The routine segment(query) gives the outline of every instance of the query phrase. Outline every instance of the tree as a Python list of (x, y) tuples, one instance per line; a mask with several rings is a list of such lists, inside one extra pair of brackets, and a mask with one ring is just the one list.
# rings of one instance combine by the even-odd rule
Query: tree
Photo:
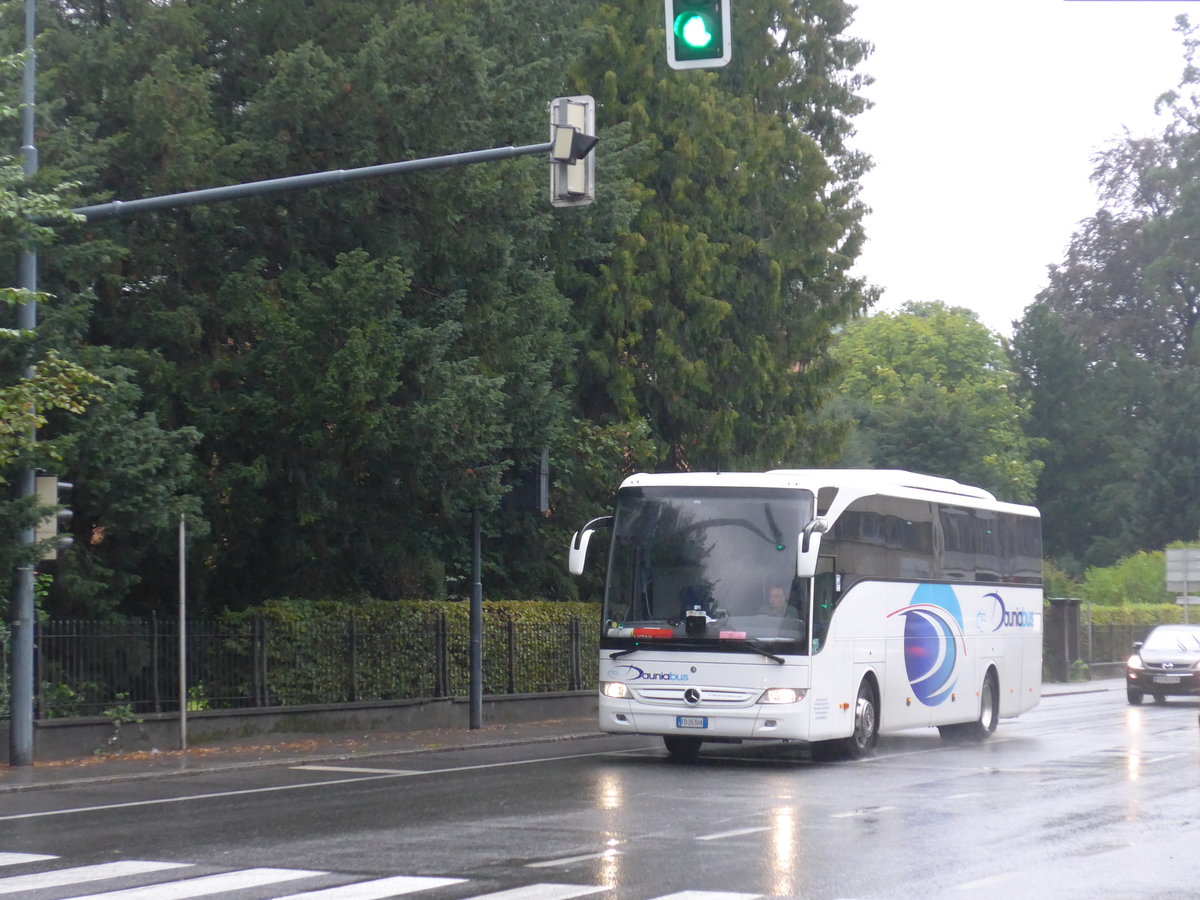
[[(659, 13), (643, 4), (591, 7), (577, 2), (321, 0), (296, 16), (293, 2), (56, 2), (42, 38), (45, 161), (85, 185), (89, 202), (140, 196), (545, 139), (547, 99), (590, 92), (600, 100), (601, 200), (589, 208), (551, 213), (542, 161), (517, 160), (77, 226), (46, 269), (66, 307), (56, 326), (142, 390), (123, 394), (127, 414), (153, 428), (157, 486), (173, 507), (198, 497), (193, 596), (197, 606), (241, 606), (281, 594), (412, 596), (466, 588), (470, 511), (485, 512), (488, 588), (563, 595), (561, 520), (602, 505), (624, 467), (762, 465), (827, 458), (837, 434), (813, 416), (830, 377), (824, 358), (832, 330), (870, 300), (848, 272), (862, 239), (857, 180), (867, 161), (846, 147), (866, 45), (844, 36), (850, 9), (842, 0), (779, 0), (739, 17), (739, 52), (728, 71), (667, 77)], [(116, 504), (116, 486), (92, 475), (100, 491), (85, 496), (84, 522), (105, 540), (89, 545), (75, 596), (97, 596), (109, 572), (126, 610), (151, 608), (174, 590), (173, 547), (151, 510)], [(506, 518), (501, 508), (510, 470), (545, 447), (565, 479), (549, 523)], [(97, 425), (88, 453), (119, 449), (118, 431)]]
[(839, 336), (832, 355), (842, 374), (830, 415), (855, 422), (843, 464), (885, 468), (902, 468), (955, 478), (990, 490), (1003, 499), (1018, 502), (1031, 501), (1041, 463), (1036, 457), (1037, 446), (1023, 431), (1029, 412), (1015, 392), (1016, 380), (1001, 339), (982, 325), (972, 311), (936, 303), (907, 303), (898, 313), (881, 313), (850, 323)]
[(612, 257), (579, 293), (575, 306), (584, 338), (577, 389), (578, 405), (585, 418), (600, 423), (646, 420), (659, 447), (653, 465), (669, 469), (758, 467), (828, 458), (835, 439), (814, 416), (830, 375), (824, 358), (833, 330), (866, 307), (869, 297), (848, 272), (862, 241), (857, 179), (868, 163), (845, 145), (852, 117), (866, 105), (855, 92), (865, 81), (853, 71), (869, 50), (862, 41), (845, 36), (852, 8), (839, 0), (796, 2), (781, 0), (738, 8), (733, 61), (719, 72), (672, 73), (666, 68), (660, 8), (626, 0), (597, 9), (594, 19), (601, 38), (588, 48), (576, 71), (577, 88), (591, 88), (606, 119), (630, 122), (633, 145), (648, 148), (629, 167), (637, 213), (629, 232), (618, 235)]
[(1168, 120), (1161, 135), (1151, 138), (1126, 137), (1098, 155), (1093, 175), (1103, 206), (1075, 233), (1063, 262), (1051, 267), (1048, 285), (1028, 310), (1014, 338), (1014, 351), (1033, 407), (1031, 434), (1048, 441), (1047, 467), (1038, 490), (1038, 502), (1047, 515), (1047, 549), (1078, 575), (1083, 565), (1106, 566), (1136, 550), (1160, 549), (1169, 540), (1196, 535), (1200, 520), (1196, 488), (1200, 481), (1200, 449), (1193, 438), (1200, 427), (1200, 406), (1196, 404), (1198, 369), (1197, 327), (1200, 323), (1200, 255), (1197, 251), (1197, 226), (1200, 222), (1200, 118), (1197, 114), (1196, 31), (1183, 16), (1176, 23), (1184, 43), (1185, 67), (1179, 90), (1161, 96), (1158, 107)]
[[(202, 207), (79, 228), (68, 236), (79, 244), (115, 248), (106, 258), (59, 257), (48, 274), (69, 285), (78, 339), (144, 388), (135, 412), (159, 427), (163, 482), (200, 493), (194, 603), (239, 606), (275, 594), (371, 593), (388, 597), (434, 592), (469, 564), (467, 540), (471, 508), (497, 511), (511, 463), (569, 435), (565, 383), (570, 348), (567, 306), (547, 261), (552, 228), (543, 165), (515, 161)], [(441, 4), (324, 1), (297, 17), (291, 3), (135, 3), (62, 3), (43, 38), (43, 94), (57, 99), (43, 155), (88, 184), (95, 199), (126, 198), (506, 144), (545, 140), (547, 99), (564, 92), (557, 52), (567, 45), (564, 16), (502, 2)], [(83, 496), (88, 520), (107, 537), (94, 552), (115, 553), (154, 530), (149, 509), (114, 527), (112, 494)], [(152, 607), (173, 585), (169, 542), (160, 534), (156, 559), (140, 556), (138, 578), (124, 577), (126, 609)], [(194, 446), (195, 480), (171, 461), (180, 448)]]
[[(67, 357), (33, 333), (20, 328), (0, 327), (0, 437), (0, 485), (9, 485), (13, 468), (52, 467), (63, 455), (64, 441), (38, 440), (37, 431), (47, 424), (47, 416), (57, 410), (77, 417), (99, 398), (98, 391), (107, 386), (107, 381)], [(48, 246), (55, 235), (49, 225), (39, 223), (71, 219), (64, 199), (74, 185), (43, 186), (29, 184), (21, 164), (10, 156), (0, 156), (0, 246), (13, 260), (22, 251)], [(36, 547), (20, 547), (17, 534), (49, 512), (31, 497), (0, 502), (0, 565), (9, 572), (19, 562), (28, 563), (40, 555)], [(18, 110), (8, 102), (14, 81), (23, 64), (22, 56), (0, 57), (0, 84), (5, 100), (0, 102), (0, 119), (14, 120)], [(0, 305), (11, 310), (26, 303), (44, 303), (52, 298), (47, 294), (14, 287), (0, 287)]]

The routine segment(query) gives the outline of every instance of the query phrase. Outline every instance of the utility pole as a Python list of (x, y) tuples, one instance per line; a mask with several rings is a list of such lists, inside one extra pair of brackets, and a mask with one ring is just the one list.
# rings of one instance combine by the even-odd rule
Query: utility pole
[[(15, 572), (11, 615), (13, 668), (10, 707), (10, 766), (27, 766), (33, 764), (34, 678), (34, 561), (30, 557), (20, 563)], [(38, 169), (34, 119), (36, 63), (35, 50), (35, 0), (25, 0), (25, 39), (26, 57), (24, 62), (22, 100), (22, 139), (21, 154), (23, 171), (27, 180), (32, 179)], [(32, 333), (37, 327), (37, 253), (31, 245), (21, 251), (19, 262), (19, 286), (28, 293), (19, 310), (18, 325), (23, 332)], [(27, 467), (17, 477), (17, 497), (24, 498), (36, 497), (36, 471)], [(20, 545), (27, 551), (35, 541), (35, 527), (31, 526), (20, 530)], [(31, 355), (25, 362), (24, 377), (33, 378), (34, 362)], [(36, 440), (36, 427), (29, 436), (31, 442)]]

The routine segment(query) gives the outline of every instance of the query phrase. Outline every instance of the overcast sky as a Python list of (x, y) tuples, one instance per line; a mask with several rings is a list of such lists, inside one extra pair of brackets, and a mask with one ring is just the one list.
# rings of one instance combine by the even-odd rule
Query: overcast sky
[(1181, 37), (1173, 31), (1175, 16), (1188, 12), (1193, 23), (1200, 21), (1200, 3), (1181, 0), (850, 0), (858, 7), (851, 33), (870, 40), (877, 49), (859, 69), (876, 79), (865, 93), (876, 105), (856, 120), (855, 146), (873, 156), (875, 167), (863, 180), (863, 199), (873, 211), (866, 221), (868, 244), (854, 271), (885, 291), (877, 310), (891, 310), (908, 300), (938, 300), (975, 310), (987, 327), (1006, 335), (1046, 281), (1046, 266), (1060, 261), (1078, 222), (1098, 209), (1096, 193), (1089, 179), (1092, 155), (1129, 129), (1136, 137), (1158, 133), (1165, 122), (1154, 114), (1154, 99), (1178, 84), (1184, 63)]

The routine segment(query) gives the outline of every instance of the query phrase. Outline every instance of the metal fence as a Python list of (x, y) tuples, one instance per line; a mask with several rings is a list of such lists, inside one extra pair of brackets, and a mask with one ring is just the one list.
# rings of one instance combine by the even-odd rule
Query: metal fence
[(1089, 664), (1125, 661), (1132, 651), (1132, 644), (1136, 641), (1142, 641), (1154, 625), (1107, 624), (1101, 625), (1083, 622), (1079, 627), (1079, 659)]
[[(469, 631), (467, 623), (438, 617), (427, 623), (398, 625), (363, 624), (353, 617), (334, 626), (286, 625), (259, 617), (235, 623), (193, 620), (186, 621), (187, 709), (254, 707), (465, 696), (469, 689)], [(35, 635), (39, 718), (99, 715), (118, 706), (136, 713), (178, 711), (180, 704), (178, 621), (153, 617), (116, 623), (54, 620), (40, 624)], [(574, 618), (566, 622), (534, 625), (509, 621), (484, 622), (484, 694), (535, 693), (595, 688), (599, 630)], [(4, 645), (0, 673), (0, 716), (6, 716), (8, 648)]]

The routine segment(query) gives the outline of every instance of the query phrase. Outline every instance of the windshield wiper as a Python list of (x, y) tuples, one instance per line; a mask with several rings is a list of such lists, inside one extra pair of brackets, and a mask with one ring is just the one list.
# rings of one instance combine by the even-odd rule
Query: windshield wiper
[(731, 639), (722, 639), (721, 646), (731, 644), (751, 650), (780, 664), (785, 664), (785, 659), (769, 651), (750, 640)]

